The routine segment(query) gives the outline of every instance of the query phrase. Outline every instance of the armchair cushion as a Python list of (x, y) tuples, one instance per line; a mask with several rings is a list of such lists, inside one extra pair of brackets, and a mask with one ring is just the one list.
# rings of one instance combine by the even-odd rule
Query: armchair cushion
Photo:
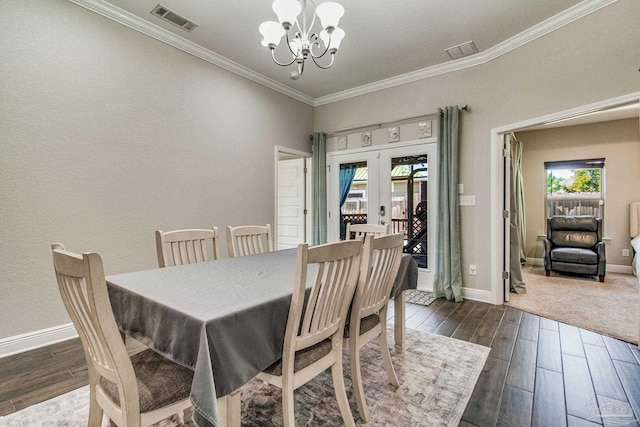
[(598, 241), (597, 238), (596, 232), (580, 230), (580, 231), (559, 230), (552, 233), (551, 240), (554, 246), (581, 248), (593, 248)]
[(593, 250), (575, 247), (565, 247), (563, 248), (557, 248), (551, 251), (550, 257), (552, 261), (585, 264), (598, 264), (598, 259), (597, 255)]

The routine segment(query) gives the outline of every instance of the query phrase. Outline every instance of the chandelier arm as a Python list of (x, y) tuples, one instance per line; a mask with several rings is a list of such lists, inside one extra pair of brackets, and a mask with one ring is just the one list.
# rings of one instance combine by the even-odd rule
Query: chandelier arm
[(331, 52), (331, 62), (327, 65), (326, 66), (322, 65), (315, 60), (320, 57), (317, 57), (311, 56), (313, 61), (318, 67), (322, 69), (326, 69), (330, 68), (333, 64), (335, 56), (335, 52)]
[(305, 34), (309, 39), (309, 36), (312, 30), (316, 20), (316, 16), (314, 12), (313, 16), (312, 21), (308, 28), (305, 28), (303, 31), (307, 33)]
[(320, 46), (320, 43), (318, 42), (318, 38), (317, 34), (313, 34), (311, 38), (312, 42), (310, 48), (310, 56), (313, 58), (318, 59), (323, 57), (329, 50), (329, 49), (331, 38), (329, 38), (329, 41), (327, 45), (322, 53), (317, 55), (313, 53), (313, 49), (312, 49), (314, 45), (319, 46)]
[(282, 63), (278, 61), (275, 57), (275, 49), (273, 48), (271, 48), (271, 55), (273, 60), (277, 65), (282, 66), (288, 66), (292, 64), (296, 61), (296, 57), (294, 56), (292, 60), (290, 62), (286, 63)]

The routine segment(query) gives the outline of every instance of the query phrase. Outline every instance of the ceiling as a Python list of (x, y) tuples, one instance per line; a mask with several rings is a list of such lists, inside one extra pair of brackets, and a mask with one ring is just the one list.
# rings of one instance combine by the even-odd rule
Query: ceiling
[[(460, 68), (473, 57), (484, 58), (484, 62), (509, 50), (504, 46), (525, 40), (522, 35), (533, 34), (540, 27), (537, 36), (610, 3), (615, 0), (377, 0), (373, 1), (337, 0), (346, 9), (340, 25), (346, 33), (331, 69), (321, 70), (308, 60), (304, 73), (297, 81), (289, 78), (293, 67), (280, 67), (273, 63), (268, 50), (260, 45), (261, 37), (257, 28), (263, 21), (276, 19), (269, 0), (71, 0), (112, 18), (179, 47), (186, 44), (194, 54), (220, 61), (223, 67), (312, 104), (317, 100), (357, 88), (377, 85), (388, 80), (436, 69), (445, 71)], [(159, 3), (199, 25), (194, 31), (187, 32), (155, 16), (150, 13)], [(479, 50), (477, 54), (453, 61), (445, 54), (445, 49), (472, 40)], [(277, 50), (278, 57), (284, 61), (285, 47), (282, 43)], [(317, 5), (324, 0), (313, 0)]]

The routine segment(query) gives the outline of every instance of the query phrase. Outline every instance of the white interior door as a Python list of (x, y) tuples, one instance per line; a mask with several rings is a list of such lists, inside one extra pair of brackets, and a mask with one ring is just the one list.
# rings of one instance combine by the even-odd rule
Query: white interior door
[(511, 282), (510, 275), (511, 277), (510, 259), (511, 255), (510, 251), (511, 221), (510, 217), (511, 193), (511, 165), (510, 150), (511, 138), (508, 133), (503, 136), (503, 169), (504, 185), (503, 208), (503, 269), (503, 299), (506, 303), (509, 301)]
[(390, 223), (392, 232), (405, 232), (405, 252), (412, 254), (418, 263), (420, 270), (418, 287), (422, 289), (432, 289), (435, 254), (435, 214), (437, 210), (437, 146), (433, 140), (428, 143), (421, 141), (398, 146), (378, 147), (346, 153), (330, 153), (328, 161), (328, 241), (337, 241), (340, 237), (340, 166), (357, 164), (358, 169), (342, 211), (345, 219), (364, 220), (370, 224), (385, 224)]
[(295, 248), (300, 243), (305, 242), (305, 208), (306, 204), (305, 195), (306, 182), (305, 167), (306, 158), (293, 158), (295, 159), (281, 160), (278, 161), (277, 179), (277, 249)]

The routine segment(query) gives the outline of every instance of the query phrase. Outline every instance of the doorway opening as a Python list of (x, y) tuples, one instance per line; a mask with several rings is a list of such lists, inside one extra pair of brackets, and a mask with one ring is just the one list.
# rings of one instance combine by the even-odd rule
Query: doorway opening
[[(575, 124), (582, 123), (603, 121), (594, 116), (599, 113), (613, 110), (621, 106), (637, 103), (640, 98), (640, 92), (635, 93), (532, 119), (492, 129), (491, 134), (491, 172), (491, 215), (494, 219), (491, 223), (491, 245), (494, 249), (491, 255), (491, 277), (495, 278), (491, 297), (495, 305), (508, 301), (510, 285), (509, 267), (510, 263), (509, 236), (510, 231), (509, 222), (510, 208), (509, 181), (508, 177), (511, 172), (508, 155), (509, 135), (512, 133), (555, 126), (567, 126), (572, 125), (567, 120), (576, 120)], [(636, 105), (635, 113), (638, 117), (638, 109)]]
[(310, 180), (311, 154), (283, 147), (276, 146), (275, 155), (275, 215), (276, 221), (274, 233), (276, 250), (294, 248), (300, 243), (309, 242), (311, 226), (310, 204), (311, 184)]

